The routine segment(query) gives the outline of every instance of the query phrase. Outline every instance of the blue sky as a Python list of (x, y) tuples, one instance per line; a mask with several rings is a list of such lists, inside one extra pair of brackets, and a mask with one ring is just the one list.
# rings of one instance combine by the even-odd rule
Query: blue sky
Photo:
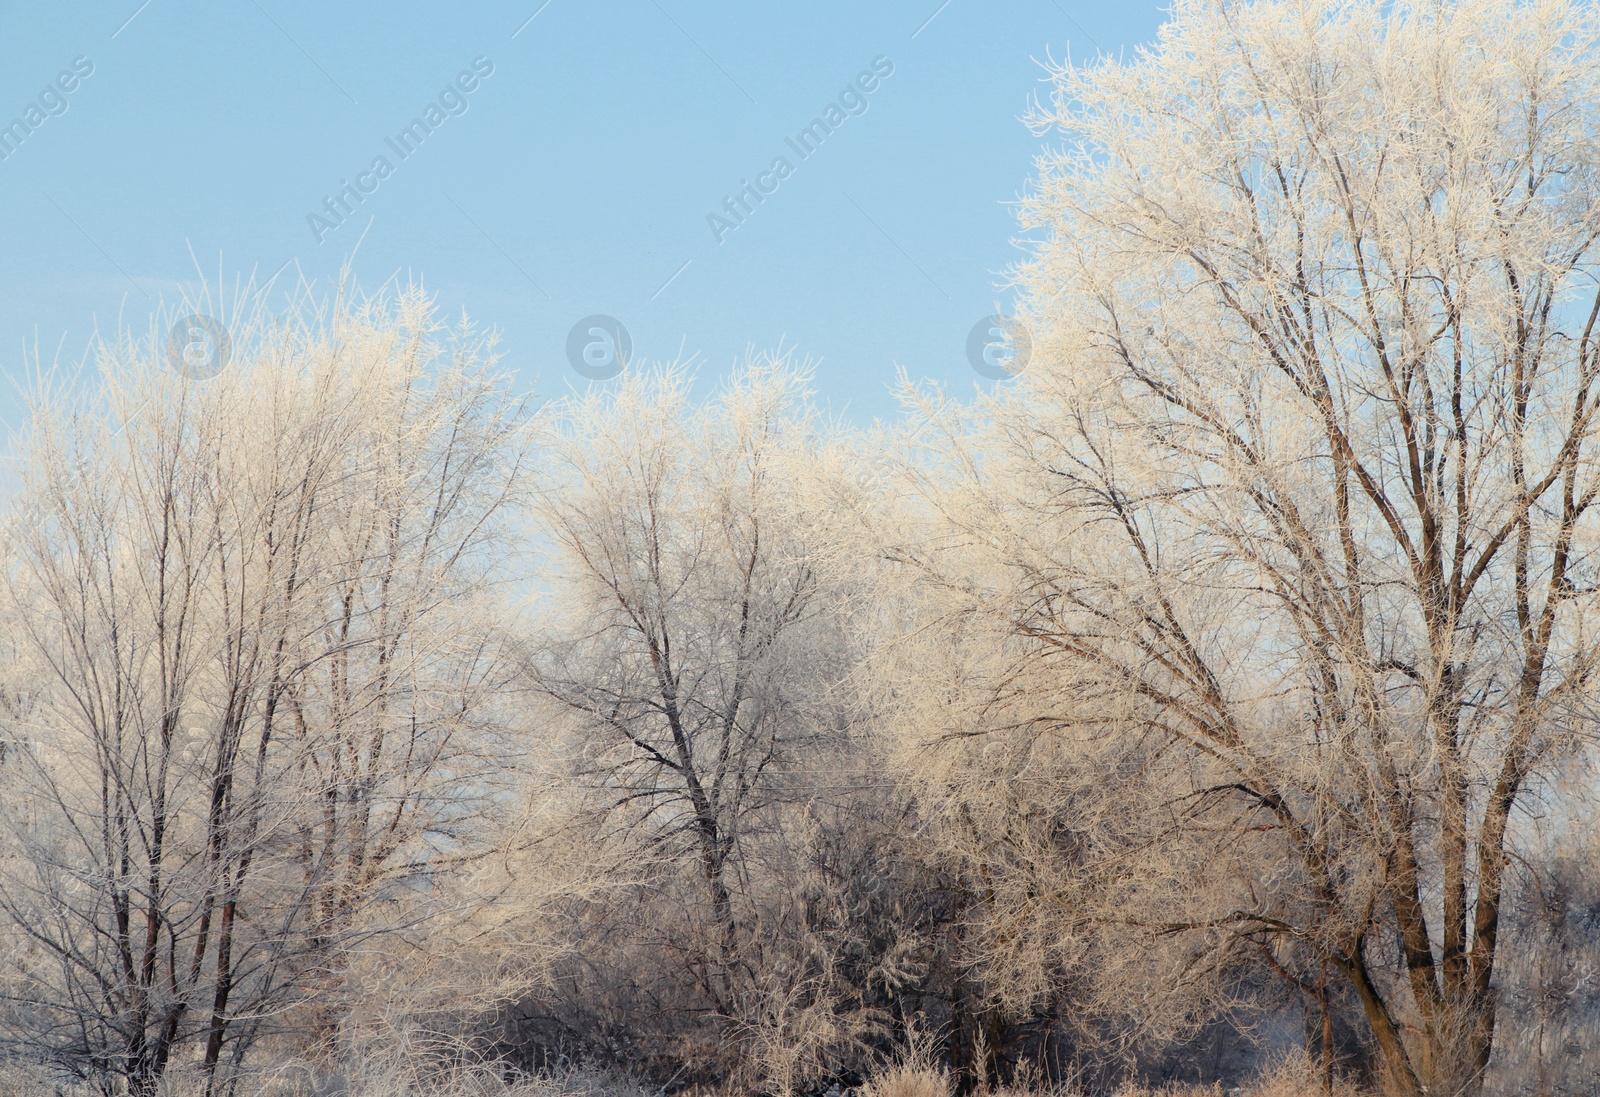
[[(160, 301), (174, 302), (206, 277), (330, 281), (357, 245), (353, 271), (362, 286), (420, 279), (446, 310), (500, 331), (506, 364), (546, 394), (589, 383), (567, 364), (568, 331), (591, 313), (617, 317), (632, 336), (635, 360), (696, 356), (709, 383), (746, 351), (786, 345), (817, 361), (817, 387), (826, 404), (858, 424), (895, 411), (887, 392), (897, 366), (964, 391), (986, 382), (967, 364), (966, 341), (974, 322), (1008, 301), (1003, 272), (1017, 255), (1011, 211), (1041, 144), (1018, 120), (1041, 85), (1040, 60), (1125, 53), (1153, 38), (1163, 13), (1155, 3), (940, 0), (716, 6), (679, 0), (519, 0), (515, 3), (338, 5), (285, 0), (84, 2), (68, 5), (0, 0), (0, 122), (33, 119), (32, 131), (0, 150), (0, 370), (20, 378), (31, 349), (76, 364), (97, 331), (144, 330)], [(803, 158), (791, 142), (833, 103), (842, 122)], [(432, 105), (438, 126), (408, 149), (390, 144)], [(18, 426), (19, 406), (8, 385), (0, 394), (0, 424)], [(856, 83), (875, 66), (892, 74)]]

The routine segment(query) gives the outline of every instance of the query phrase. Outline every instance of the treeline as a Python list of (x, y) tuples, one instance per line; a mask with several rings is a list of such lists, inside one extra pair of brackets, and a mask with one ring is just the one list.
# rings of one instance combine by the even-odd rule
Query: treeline
[(1600, 618), (1597, 285), (1600, 196), (1596, 12), (1578, 3), (1181, 2), (1156, 49), (1131, 61), (1058, 69), (1032, 123), (1062, 133), (1019, 208), (1032, 248), (1016, 272), (1031, 355), (1017, 378), (968, 398), (901, 379), (899, 420), (855, 430), (820, 415), (806, 366), (783, 354), (754, 357), (716, 384), (668, 364), (545, 403), (519, 398), (488, 337), (438, 324), (424, 296), (299, 298), (281, 315), (231, 308), (232, 365), (204, 382), (166, 368), (160, 330), (100, 345), (95, 378), (38, 385), (5, 521), (0, 623), (0, 1041), (16, 1068), (107, 1092), (484, 1092), (583, 1066), (653, 1089), (789, 1094), (850, 1087), (899, 1058), (969, 1091), (1240, 1080), (1290, 1053), (1316, 1088), (1358, 1085), (1396, 1094), (1559, 1093), (1591, 1088), (1600, 897), (1590, 789)]

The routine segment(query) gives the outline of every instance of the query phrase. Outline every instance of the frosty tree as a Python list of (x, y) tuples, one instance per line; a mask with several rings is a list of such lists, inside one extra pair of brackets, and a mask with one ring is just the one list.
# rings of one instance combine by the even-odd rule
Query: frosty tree
[(1011, 634), (983, 719), (1049, 740), (1076, 739), (1101, 774), (1095, 809), (1077, 817), (1098, 832), (1101, 915), (1161, 940), (1189, 941), (1188, 965), (1254, 950), (1307, 986), (1329, 971), (1358, 1001), (1382, 1066), (1400, 1093), (1471, 1091), (1494, 1049), (1499, 931), (1520, 813), (1539, 801), (1541, 767), (1583, 735), (1592, 713), (1600, 587), (1595, 432), (1600, 362), (1595, 18), (1585, 5), (1496, 1), (1369, 3), (1180, 1), (1157, 49), (1128, 62), (1059, 69), (1034, 122), (1068, 134), (1065, 150), (1044, 158), (1022, 215), (1040, 243), (1020, 272), (1036, 355), (1020, 388), (989, 401), (984, 458), (957, 463), (944, 505), (968, 544), (985, 547), (990, 570), (965, 587)]
[(489, 707), (500, 650), (483, 595), (516, 475), (516, 408), (475, 337), (441, 345), (425, 299), (410, 293), (397, 304), (374, 300), (246, 323), (233, 367), (201, 386), (166, 368), (157, 339), (102, 347), (104, 385), (84, 396), (46, 392), (34, 415), (8, 545), (5, 809), (0, 815), (0, 916), (16, 962), (7, 972), (8, 1041), (72, 1073), (135, 1094), (153, 1094), (175, 1065), (198, 1066), (209, 1091), (228, 1088), (257, 1037), (289, 1031), (299, 1044), (331, 1043), (339, 1024), (342, 974), (356, 945), (407, 927), (425, 895), (409, 882), (467, 848), (490, 791), (496, 737)]

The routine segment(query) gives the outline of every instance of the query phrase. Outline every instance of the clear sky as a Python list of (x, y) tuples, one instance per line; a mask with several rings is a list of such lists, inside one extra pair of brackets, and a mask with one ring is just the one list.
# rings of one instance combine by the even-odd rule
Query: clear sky
[[(24, 130), (0, 130), (0, 370), (20, 377), (27, 347), (75, 364), (97, 330), (146, 329), (151, 312), (209, 278), (328, 282), (351, 255), (362, 286), (419, 279), (448, 311), (500, 331), (507, 364), (546, 394), (588, 382), (568, 363), (568, 334), (578, 320), (597, 313), (619, 319), (632, 337), (634, 360), (697, 356), (704, 379), (723, 374), (746, 349), (788, 346), (818, 362), (817, 387), (827, 404), (859, 424), (894, 412), (887, 390), (897, 365), (963, 390), (986, 383), (968, 364), (967, 337), (975, 322), (1008, 302), (1003, 273), (1017, 255), (1010, 204), (1023, 189), (1040, 143), (1018, 120), (1041, 85), (1041, 61), (1125, 53), (1152, 39), (1163, 15), (1157, 3), (1092, 4), (1079, 0), (880, 0), (852, 3), (714, 5), (683, 0), (518, 0), (512, 3), (343, 5), (296, 0), (0, 2), (0, 128), (19, 118)], [(19, 407), (8, 386), (0, 395), (0, 424), (16, 427)], [(801, 136), (833, 104), (831, 133), (806, 143)]]

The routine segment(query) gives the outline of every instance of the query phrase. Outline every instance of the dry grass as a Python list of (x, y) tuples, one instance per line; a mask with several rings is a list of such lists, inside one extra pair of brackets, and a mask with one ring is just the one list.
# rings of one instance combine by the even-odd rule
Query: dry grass
[[(1250, 1083), (1239, 1089), (1225, 1090), (1220, 1086), (1172, 1086), (1152, 1089), (1148, 1088), (1126, 1087), (1117, 1091), (1115, 1097), (1327, 1097), (1330, 1093), (1320, 1068), (1303, 1056), (1293, 1056), (1266, 1070)], [(1369, 1097), (1364, 1091), (1346, 1081), (1335, 1078), (1330, 1097)]]
[[(1151, 1088), (1126, 1085), (1116, 1091), (1113, 1097), (1329, 1097), (1320, 1069), (1303, 1057), (1291, 1057), (1268, 1069), (1243, 1088), (1226, 1090), (1220, 1086), (1172, 1085)], [(914, 1055), (907, 1061), (894, 1064), (872, 1078), (862, 1089), (862, 1097), (951, 1097), (952, 1087), (949, 1072), (934, 1065), (925, 1055)], [(1078, 1091), (1063, 1087), (1022, 1088), (992, 1091), (989, 1097), (1084, 1097)], [(1342, 1080), (1335, 1079), (1330, 1097), (1370, 1097), (1364, 1091)]]
[(924, 1062), (898, 1062), (868, 1081), (861, 1089), (862, 1097), (950, 1097), (952, 1089), (949, 1073)]
[[(298, 1085), (287, 1076), (254, 1092), (281, 1097), (306, 1097), (314, 1093), (337, 1094), (341, 1097), (644, 1097), (652, 1097), (652, 1092), (633, 1081), (608, 1073), (573, 1067), (543, 1077), (506, 1080), (492, 1070), (463, 1068), (454, 1071), (418, 1073), (397, 1062), (385, 1063), (370, 1061), (348, 1073), (331, 1087)], [(1220, 1086), (1173, 1085), (1157, 1087), (1123, 1086), (1112, 1097), (1326, 1097), (1321, 1072), (1302, 1056), (1284, 1060), (1241, 1089), (1225, 1089)], [(874, 1075), (859, 1091), (861, 1097), (952, 1097), (954, 1086), (950, 1073), (936, 1062), (931, 1048), (921, 1047)], [(0, 1061), (0, 1097), (88, 1097), (87, 1090), (59, 1086), (45, 1071)], [(986, 1097), (1087, 1097), (1082, 1092), (1068, 1087), (1043, 1085), (992, 1090)], [(173, 1080), (163, 1091), (165, 1097), (189, 1097), (202, 1091), (197, 1079)], [(1332, 1097), (1373, 1097), (1355, 1086), (1335, 1080)]]

